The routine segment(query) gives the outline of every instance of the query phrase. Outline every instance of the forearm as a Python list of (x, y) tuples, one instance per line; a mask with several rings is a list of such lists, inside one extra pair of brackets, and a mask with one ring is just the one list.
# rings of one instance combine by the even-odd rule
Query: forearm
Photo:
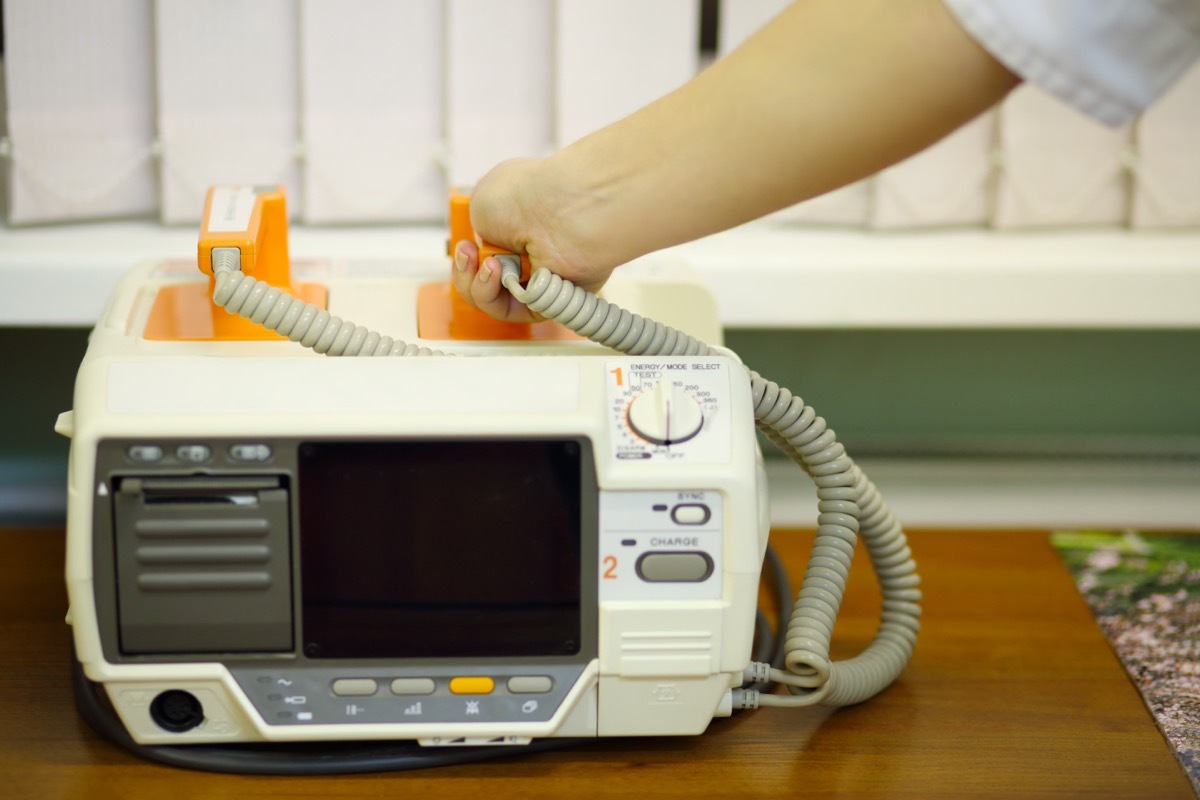
[(936, 0), (798, 0), (748, 42), (682, 88), (634, 114), (560, 151), (543, 163), (544, 177), (560, 200), (553, 213), (563, 217), (554, 224), (571, 226), (595, 259), (611, 267), (644, 253), (718, 231), (865, 177), (928, 146), (1001, 99), (1018, 80), (974, 42)]

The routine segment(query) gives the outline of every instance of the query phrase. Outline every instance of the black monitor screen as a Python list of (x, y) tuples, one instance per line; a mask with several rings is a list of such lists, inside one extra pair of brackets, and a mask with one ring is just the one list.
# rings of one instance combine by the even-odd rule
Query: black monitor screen
[(579, 652), (581, 575), (581, 443), (574, 439), (545, 440), (310, 442), (301, 444), (299, 463), (299, 511), (304, 653), (310, 658), (449, 658), (509, 656), (567, 656)]

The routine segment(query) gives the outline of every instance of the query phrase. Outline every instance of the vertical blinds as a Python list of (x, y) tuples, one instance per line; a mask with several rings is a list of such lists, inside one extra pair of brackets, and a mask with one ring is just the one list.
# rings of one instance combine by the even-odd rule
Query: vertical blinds
[[(293, 216), (315, 224), (440, 221), (448, 186), (470, 184), (504, 157), (543, 155), (620, 117), (690, 79), (701, 67), (701, 0), (282, 0), (6, 0), (4, 9), (4, 190), (7, 218), (12, 224), (151, 215), (171, 224), (197, 221), (206, 188), (213, 183), (284, 184)], [(1200, 227), (1200, 74), (1198, 67), (1135, 124), (1114, 132), (1066, 108), (1029, 85), (1016, 90), (1004, 104), (922, 153), (865, 181), (774, 214), (777, 222), (892, 228), (985, 225), (1019, 228), (1084, 225)], [(787, 0), (710, 0), (702, 6), (719, 19), (716, 56), (729, 52), (786, 4)]]

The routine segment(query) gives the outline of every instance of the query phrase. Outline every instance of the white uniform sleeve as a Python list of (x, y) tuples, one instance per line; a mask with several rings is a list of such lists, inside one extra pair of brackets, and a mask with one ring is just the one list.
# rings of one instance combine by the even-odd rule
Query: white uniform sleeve
[(1200, 0), (943, 0), (946, 6), (972, 37), (1013, 72), (1099, 120), (1113, 126), (1126, 123), (1151, 104), (1200, 56)]

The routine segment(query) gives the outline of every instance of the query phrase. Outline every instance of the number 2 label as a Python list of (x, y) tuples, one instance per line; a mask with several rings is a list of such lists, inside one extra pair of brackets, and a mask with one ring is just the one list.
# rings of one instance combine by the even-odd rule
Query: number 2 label
[(605, 579), (617, 579), (617, 575), (616, 571), (617, 567), (617, 557), (610, 555), (608, 555), (603, 558), (602, 562), (605, 568), (602, 577)]

